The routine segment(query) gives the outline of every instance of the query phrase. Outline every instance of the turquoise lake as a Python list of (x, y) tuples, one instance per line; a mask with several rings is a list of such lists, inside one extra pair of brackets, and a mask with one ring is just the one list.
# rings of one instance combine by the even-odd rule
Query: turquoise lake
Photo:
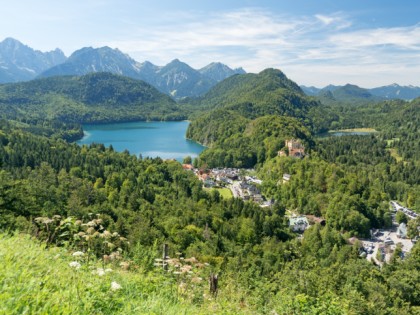
[(174, 159), (181, 161), (185, 156), (197, 157), (206, 147), (185, 138), (186, 131), (189, 124), (188, 120), (178, 122), (136, 122), (93, 125), (87, 124), (83, 126), (85, 136), (77, 142), (79, 145), (95, 143), (101, 143), (108, 147), (112, 145), (115, 151), (121, 151), (127, 150), (132, 154), (139, 156), (140, 154), (144, 157), (159, 157), (163, 159)]

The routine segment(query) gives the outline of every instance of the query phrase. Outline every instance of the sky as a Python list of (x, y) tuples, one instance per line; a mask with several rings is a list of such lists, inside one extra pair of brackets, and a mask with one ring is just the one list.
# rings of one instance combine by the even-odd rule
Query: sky
[(281, 70), (291, 79), (301, 85), (323, 87), (329, 84), (342, 85), (349, 83), (369, 88), (395, 83), (420, 86), (420, 1), (413, 0), (217, 0), (38, 0), (0, 1), (0, 41), (8, 37), (12, 37), (37, 50), (49, 51), (59, 47), (67, 56), (85, 46), (98, 47), (106, 46), (117, 48), (139, 62), (148, 61), (161, 66), (176, 58), (198, 69), (212, 62), (221, 62), (233, 68), (242, 67), (248, 72), (258, 73), (266, 68), (276, 68)]

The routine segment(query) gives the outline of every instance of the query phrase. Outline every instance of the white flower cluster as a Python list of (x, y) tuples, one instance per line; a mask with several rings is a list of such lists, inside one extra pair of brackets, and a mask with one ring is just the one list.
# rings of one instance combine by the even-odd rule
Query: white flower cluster
[(109, 268), (105, 269), (101, 268), (97, 268), (97, 270), (92, 271), (92, 274), (97, 274), (99, 276), (103, 276), (107, 273), (112, 272), (112, 269)]
[(111, 283), (111, 290), (114, 291), (120, 290), (122, 288), (121, 285), (114, 281)]
[(69, 264), (70, 267), (76, 269), (76, 270), (80, 269), (81, 265), (79, 262), (75, 261), (71, 262)]

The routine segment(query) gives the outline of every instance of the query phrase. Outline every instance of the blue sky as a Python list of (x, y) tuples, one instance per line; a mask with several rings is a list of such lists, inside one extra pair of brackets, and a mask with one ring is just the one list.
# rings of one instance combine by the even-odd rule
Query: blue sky
[(394, 83), (420, 86), (420, 0), (390, 0), (305, 0), (241, 0), (201, 0), (162, 0), (62, 0), (20, 0), (16, 1), (2, 1), (0, 15), (0, 41), (7, 37), (12, 37), (35, 49), (46, 51), (60, 47), (68, 57), (72, 52), (85, 46), (118, 48), (140, 62), (147, 60), (159, 65), (163, 65), (177, 58), (198, 69), (213, 61), (220, 61), (232, 67), (242, 67), (249, 72), (258, 72), (269, 67), (281, 69), (288, 77), (300, 84), (322, 87), (328, 84), (343, 84), (350, 83), (369, 88)]

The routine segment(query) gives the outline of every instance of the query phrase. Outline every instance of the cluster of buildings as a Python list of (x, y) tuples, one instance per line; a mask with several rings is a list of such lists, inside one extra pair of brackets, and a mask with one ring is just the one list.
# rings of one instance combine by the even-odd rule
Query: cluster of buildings
[[(215, 168), (207, 171), (203, 171), (198, 169), (192, 169), (196, 175), (203, 183), (204, 187), (208, 188), (217, 187), (225, 187), (229, 185), (232, 185), (235, 181), (242, 180), (241, 171), (240, 169), (232, 168)], [(183, 168), (185, 169), (189, 169), (184, 163)]]
[(308, 228), (312, 225), (318, 223), (323, 226), (325, 226), (326, 222), (324, 218), (313, 216), (315, 215), (298, 215), (294, 214), (294, 215), (289, 216), (289, 228), (294, 232), (298, 233), (302, 233)]
[(303, 158), (305, 155), (305, 150), (304, 146), (301, 142), (300, 140), (292, 139), (285, 141), (285, 149), (278, 151), (278, 156), (287, 156), (297, 158)]
[(262, 207), (266, 207), (270, 206), (275, 202), (271, 200), (267, 201), (262, 195), (258, 186), (262, 184), (262, 181), (255, 176), (245, 175), (243, 174), (249, 174), (252, 170), (233, 168), (214, 168), (204, 172), (204, 171), (198, 169), (194, 169), (192, 165), (188, 164), (183, 164), (184, 169), (193, 171), (199, 179), (203, 182), (203, 186), (207, 188), (227, 187), (231, 190), (232, 194), (235, 198), (239, 198), (256, 202)]
[(233, 196), (245, 200), (251, 200), (257, 203), (261, 203), (265, 201), (258, 187), (253, 184), (245, 179), (243, 180), (232, 184), (231, 189)]

